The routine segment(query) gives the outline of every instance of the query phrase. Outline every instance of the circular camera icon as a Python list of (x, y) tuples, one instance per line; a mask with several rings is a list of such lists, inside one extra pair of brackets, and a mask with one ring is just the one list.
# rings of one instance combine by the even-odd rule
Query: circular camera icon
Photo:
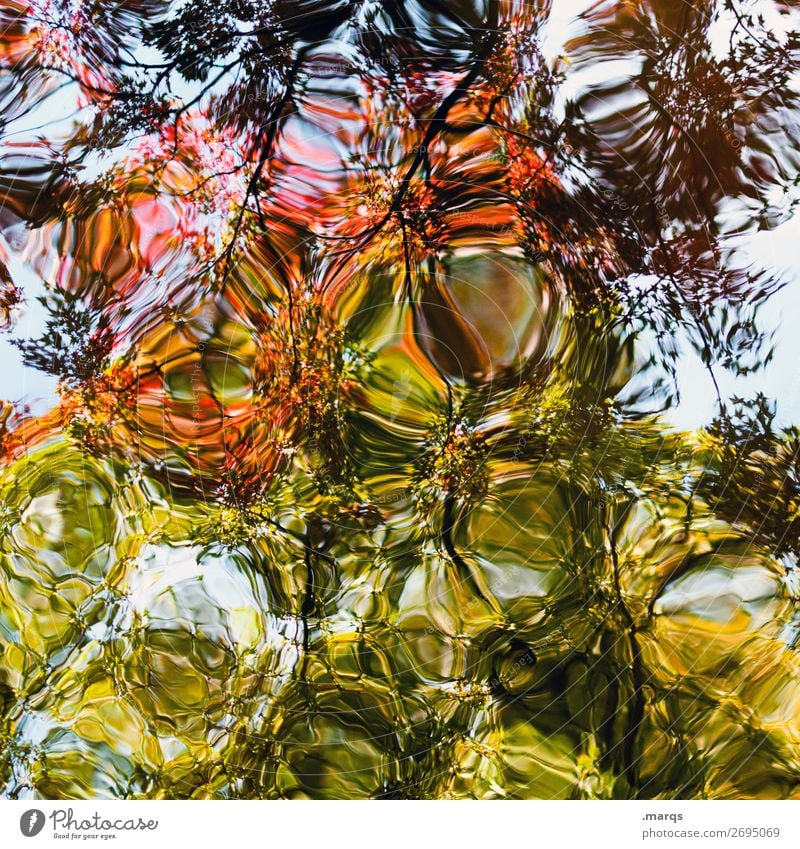
[(30, 809), (22, 814), (20, 818), (20, 829), (22, 834), (27, 837), (33, 837), (39, 834), (42, 830), (44, 826), (46, 818), (43, 812), (37, 809)]

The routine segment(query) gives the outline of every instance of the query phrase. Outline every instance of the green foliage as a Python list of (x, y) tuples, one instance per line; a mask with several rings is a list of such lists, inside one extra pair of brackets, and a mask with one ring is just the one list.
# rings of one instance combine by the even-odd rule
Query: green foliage
[[(712, 386), (720, 369), (749, 376), (770, 361), (773, 339), (759, 324), (761, 307), (785, 284), (779, 271), (752, 263), (741, 235), (785, 220), (795, 207), (799, 182), (798, 17), (786, 4), (736, 2), (600, 2), (588, 8), (558, 57), (544, 54), (551, 3), (442, 0), (238, 0), (77, 4), (36, 0), (0, 8), (1, 189), (3, 238), (47, 283), (45, 328), (38, 338), (12, 339), (25, 365), (58, 378), (58, 406), (43, 417), (3, 406), (0, 483), (0, 786), (9, 798), (524, 798), (645, 799), (798, 797), (800, 741), (797, 581), (800, 433), (778, 427), (768, 398), (718, 400), (718, 416), (699, 433), (678, 433), (661, 414), (672, 402), (678, 353), (693, 347)], [(59, 94), (75, 108), (56, 130), (29, 130)], [(22, 296), (1, 263), (0, 317), (7, 325)]]

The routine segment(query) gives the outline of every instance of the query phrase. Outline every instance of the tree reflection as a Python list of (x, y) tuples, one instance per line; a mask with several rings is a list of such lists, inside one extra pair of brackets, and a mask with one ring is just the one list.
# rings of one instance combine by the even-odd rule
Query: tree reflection
[(721, 397), (714, 420), (697, 433), (676, 433), (660, 414), (676, 403), (675, 366), (682, 345), (695, 348), (714, 388), (720, 371), (749, 375), (770, 360), (773, 338), (759, 323), (761, 306), (787, 281), (747, 257), (746, 236), (789, 219), (798, 200), (798, 17), (793, 5), (773, 2), (598, 2), (576, 19), (560, 57), (546, 48), (553, 12), (548, 2), (189, 0), (183, 3), (4, 0), (0, 5), (0, 233), (0, 330), (12, 334), (16, 315), (33, 304), (8, 269), (11, 256), (45, 281), (40, 335), (11, 335), (24, 364), (59, 379), (53, 410), (38, 418), (10, 402), (0, 412), (2, 447), (0, 567), (0, 774), (8, 797), (618, 798), (781, 797), (798, 795), (797, 585), (798, 435), (777, 429), (771, 400)]

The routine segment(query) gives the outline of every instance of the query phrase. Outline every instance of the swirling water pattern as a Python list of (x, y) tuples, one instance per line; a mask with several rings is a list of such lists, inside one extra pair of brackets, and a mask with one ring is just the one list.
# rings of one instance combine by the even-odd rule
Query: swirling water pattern
[[(718, 399), (718, 415), (694, 433), (670, 426), (675, 361), (683, 344), (697, 351), (710, 386), (721, 369), (746, 374), (770, 359), (757, 311), (786, 281), (742, 258), (742, 235), (790, 218), (798, 185), (797, 16), (790, 3), (600, 2), (572, 21), (562, 52), (542, 51), (556, 14), (548, 2), (194, 0), (184, 3), (0, 2), (0, 232), (0, 325), (26, 367), (57, 378), (57, 395), (41, 414), (10, 398), (0, 412), (4, 464), (0, 480), (0, 782), (8, 798), (783, 798), (800, 796), (800, 700), (797, 431), (777, 429), (769, 399)], [(40, 336), (13, 335), (21, 311), (42, 314)], [(40, 304), (17, 283), (20, 268), (43, 282)]]

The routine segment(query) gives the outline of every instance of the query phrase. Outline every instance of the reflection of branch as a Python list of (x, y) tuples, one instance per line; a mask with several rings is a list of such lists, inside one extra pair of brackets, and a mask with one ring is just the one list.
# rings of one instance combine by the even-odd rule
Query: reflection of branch
[(454, 493), (450, 490), (445, 495), (443, 520), (442, 525), (441, 540), (448, 555), (456, 568), (469, 578), (479, 596), (493, 611), (497, 612), (496, 604), (486, 596), (475, 577), (471, 568), (458, 552), (453, 541), (453, 533), (456, 522), (455, 511), (456, 501)]
[(133, 363), (137, 370), (136, 375), (128, 385), (114, 391), (118, 392), (125, 392), (131, 389), (143, 379), (153, 374), (158, 374), (165, 378), (163, 368), (171, 363), (191, 355), (191, 351), (184, 350), (162, 361), (161, 363), (155, 362), (150, 363), (146, 369), (141, 369)]
[[(268, 25), (249, 31), (235, 31), (226, 33), (202, 44), (202, 55), (206, 55), (215, 49), (220, 47), (227, 41), (243, 38), (247, 38), (264, 34), (274, 35), (275, 30), (273, 25)], [(119, 65), (144, 70), (162, 69), (162, 73), (159, 77), (159, 81), (163, 80), (165, 74), (177, 69), (179, 63), (177, 57), (168, 62), (151, 63), (137, 59), (126, 45), (121, 45), (122, 49), (132, 56), (133, 60), (126, 60), (119, 56), (114, 59)], [(181, 64), (186, 66), (188, 57), (201, 56), (201, 48), (188, 51), (181, 55)], [(283, 47), (291, 43), (291, 38), (274, 40), (270, 46), (271, 49)]]
[(697, 316), (690, 302), (686, 297), (669, 264), (667, 246), (664, 241), (655, 203), (656, 194), (654, 189), (651, 189), (651, 196), (653, 200), (651, 207), (654, 229), (660, 247), (665, 257), (667, 275), (677, 296), (694, 320), (694, 324), (709, 355), (708, 361), (703, 364), (710, 375), (716, 394), (718, 404), (721, 408), (722, 402), (721, 393), (710, 359), (712, 348), (701, 318)]
[(526, 141), (549, 148), (555, 148), (555, 143), (529, 134), (524, 132), (498, 123), (491, 115), (487, 115), (487, 118), (482, 122), (478, 121), (457, 125), (445, 125), (445, 129), (452, 132), (464, 132), (466, 133), (490, 127)]
[(632, 704), (628, 726), (623, 738), (623, 761), (626, 778), (631, 789), (635, 791), (638, 789), (638, 773), (636, 767), (636, 746), (645, 711), (644, 683), (645, 677), (642, 655), (637, 636), (637, 626), (624, 600), (621, 587), (617, 546), (617, 531), (620, 521), (611, 525), (607, 523), (606, 530), (608, 535), (613, 571), (613, 579), (618, 606), (626, 625), (629, 646), (631, 653), (631, 674), (633, 689)]
[(305, 551), (304, 558), (306, 569), (306, 580), (303, 600), (300, 613), (303, 628), (302, 655), (299, 672), (300, 679), (304, 681), (306, 677), (310, 640), (310, 631), (308, 619), (316, 607), (315, 586), (315, 574), (312, 559), (314, 553), (310, 545), (310, 526), (306, 532), (304, 542)]
[[(735, 34), (736, 30), (740, 27), (750, 36), (755, 43), (767, 51), (770, 51), (770, 46), (764, 41), (758, 38), (751, 30), (747, 23), (744, 15), (737, 8), (738, 3), (733, 0), (726, 3), (726, 8), (733, 14), (736, 19), (736, 24), (731, 33), (731, 40)], [(779, 47), (779, 51), (783, 53), (783, 47)]]
[(412, 180), (427, 154), (427, 150), (444, 127), (447, 116), (455, 104), (464, 96), (470, 93), (472, 85), (482, 72), (485, 61), (489, 54), (491, 42), (487, 40), (487, 46), (482, 52), (470, 70), (459, 83), (441, 103), (431, 119), (422, 141), (418, 146), (413, 160), (406, 172), (387, 212), (381, 222), (377, 225), (378, 229), (382, 228), (392, 215), (400, 210), (404, 199), (410, 187)]
[[(182, 191), (169, 190), (169, 195), (173, 197), (190, 197), (199, 191), (210, 182), (221, 177), (231, 176), (236, 174), (247, 166), (248, 162), (244, 161), (228, 170), (213, 172), (196, 184), (193, 188)], [(164, 168), (167, 167), (165, 162)]]
[(241, 63), (241, 57), (236, 59), (221, 68), (220, 72), (210, 82), (205, 84), (198, 94), (190, 100), (182, 104), (175, 112), (175, 117), (176, 125), (182, 115), (201, 100), (228, 72)]
[[(72, 84), (71, 80), (62, 83), (44, 94), (20, 112), (15, 114), (9, 118), (4, 118), (0, 120), (0, 126), (4, 129), (9, 125), (34, 112), (42, 106), (46, 100), (55, 94), (57, 94)], [(64, 119), (58, 118), (47, 122), (48, 124)], [(4, 132), (4, 138), (7, 139), (12, 135)], [(72, 114), (76, 114), (81, 110), (77, 109)], [(8, 73), (8, 68), (3, 70)], [(46, 124), (40, 125), (45, 126)]]
[[(451, 110), (461, 98), (472, 92), (472, 85), (484, 71), (484, 66), (494, 47), (493, 39), (485, 37), (483, 46), (471, 68), (454, 88), (440, 104), (431, 118), (422, 141), (416, 147), (414, 158), (406, 171), (387, 211), (377, 223), (356, 236), (338, 237), (344, 240), (360, 240), (357, 244), (341, 252), (346, 253), (362, 250), (371, 239), (378, 234), (393, 216), (401, 210), (404, 199), (419, 168), (427, 161), (428, 149), (435, 139), (446, 127), (446, 120)], [(497, 15), (497, 0), (490, 0), (489, 9), (489, 19), (496, 21)]]
[[(287, 77), (286, 88), (283, 98), (273, 111), (273, 115), (259, 162), (248, 187), (248, 195), (252, 185), (256, 206), (256, 211), (262, 230), (264, 238), (269, 242), (269, 229), (261, 205), (261, 197), (257, 183), (264, 165), (271, 155), (277, 136), (279, 114), (293, 98), (293, 89), (306, 52), (305, 48), (298, 51), (298, 55)], [(293, 280), (289, 279), (286, 286), (287, 291), (289, 326), (291, 340), (293, 361), (292, 372), (293, 380), (297, 381), (299, 374), (299, 358), (294, 323), (294, 299), (292, 290)], [(246, 195), (239, 218), (239, 224), (247, 201)]]
[(308, 683), (306, 679), (310, 644), (310, 632), (309, 619), (318, 607), (317, 591), (318, 587), (318, 578), (314, 565), (321, 559), (335, 567), (335, 559), (321, 550), (321, 545), (313, 546), (312, 535), (315, 521), (319, 520), (312, 515), (307, 520), (305, 533), (303, 538), (304, 552), (304, 560), (306, 568), (306, 578), (300, 616), (303, 627), (302, 654), (298, 672), (301, 682)]
[[(688, 128), (659, 101), (650, 90), (636, 80), (631, 82), (643, 94), (672, 128), (677, 129), (686, 141), (689, 148), (696, 155), (702, 156), (707, 166), (711, 166), (703, 147)], [(709, 206), (704, 192), (699, 192), (694, 195), (695, 202), (701, 205), (708, 221), (713, 222), (715, 216), (713, 211)]]
[(271, 155), (280, 126), (280, 119), (287, 104), (292, 100), (294, 86), (306, 54), (309, 48), (305, 47), (298, 50), (297, 56), (288, 74), (284, 93), (273, 109), (270, 116), (265, 123), (268, 128), (265, 136), (261, 153), (255, 169), (250, 179), (227, 247), (223, 253), (212, 263), (212, 267), (224, 259), (226, 263), (225, 274), (221, 285), (224, 286), (230, 274), (232, 256), (248, 204), (251, 196), (255, 197), (258, 207), (258, 182), (265, 166)]

